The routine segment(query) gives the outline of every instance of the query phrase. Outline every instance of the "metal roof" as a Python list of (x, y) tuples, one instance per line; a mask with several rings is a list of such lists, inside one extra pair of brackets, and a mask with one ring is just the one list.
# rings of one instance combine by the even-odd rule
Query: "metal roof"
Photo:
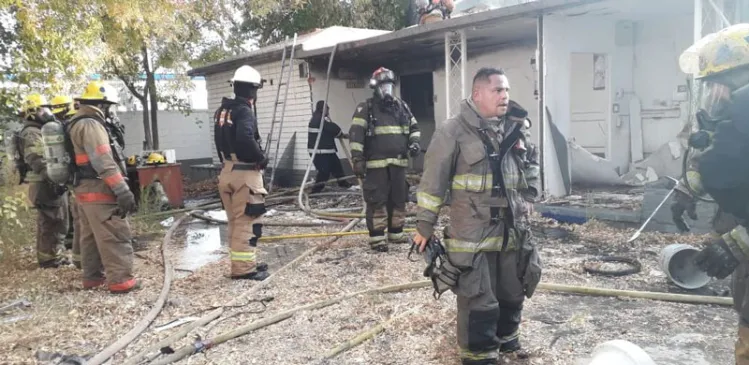
[[(285, 48), (290, 52), (293, 41), (290, 36), (289, 41), (276, 43), (245, 54), (232, 57), (189, 70), (187, 75), (194, 76), (198, 76), (230, 70), (245, 64), (260, 64), (272, 61), (280, 61), (282, 53)], [(388, 31), (347, 27), (333, 26), (322, 29), (318, 29), (312, 32), (297, 36), (297, 44), (295, 47), (295, 58), (300, 58), (296, 56), (301, 50), (310, 50), (319, 47), (327, 47), (334, 43), (336, 39), (353, 40), (390, 32)]]
[[(536, 31), (536, 17), (543, 13), (600, 2), (605, 0), (540, 0), (447, 19), (439, 22), (414, 26), (378, 36), (338, 44), (335, 58), (340, 61), (357, 57), (361, 59), (374, 60), (370, 57), (386, 58), (398, 57), (403, 58), (427, 56), (424, 50), (434, 51), (441, 46), (445, 32), (463, 29), (473, 33), (471, 38), (466, 40), (482, 43), (480, 39), (484, 37), (486, 45), (507, 43), (535, 37)], [(327, 58), (334, 46), (295, 53), (296, 58)], [(388, 57), (378, 57), (378, 52), (388, 52)], [(499, 28), (504, 32), (498, 33)]]

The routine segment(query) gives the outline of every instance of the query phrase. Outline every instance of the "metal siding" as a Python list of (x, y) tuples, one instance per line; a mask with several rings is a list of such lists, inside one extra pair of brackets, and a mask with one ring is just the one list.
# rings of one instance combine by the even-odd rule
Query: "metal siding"
[[(309, 158), (306, 151), (307, 140), (306, 135), (308, 122), (311, 117), (310, 90), (306, 78), (299, 75), (298, 66), (303, 60), (295, 60), (291, 74), (286, 106), (283, 129), (279, 149), (279, 155), (283, 154), (292, 135), (297, 132), (294, 160), (294, 169), (306, 169)], [(254, 66), (268, 82), (259, 90), (257, 105), (259, 131), (265, 145), (268, 138), (276, 95), (281, 64), (280, 60), (276, 62)], [(231, 97), (233, 94), (228, 82), (234, 71), (206, 75), (207, 84), (208, 104), (211, 118), (214, 110), (218, 108), (223, 97)], [(218, 164), (219, 160), (213, 140), (213, 121), (210, 121), (209, 126), (211, 137), (213, 161)], [(274, 141), (268, 152), (271, 156), (275, 152), (276, 142)], [(281, 90), (280, 100), (284, 100), (284, 89)], [(282, 104), (277, 112), (277, 120), (281, 113)], [(269, 84), (273, 79), (273, 85)]]

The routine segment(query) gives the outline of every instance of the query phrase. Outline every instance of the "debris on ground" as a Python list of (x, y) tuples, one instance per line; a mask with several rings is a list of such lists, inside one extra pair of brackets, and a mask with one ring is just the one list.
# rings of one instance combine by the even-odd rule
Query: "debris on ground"
[[(455, 296), (448, 291), (435, 301), (431, 287), (400, 292), (357, 296), (320, 309), (300, 311), (288, 319), (211, 348), (176, 364), (311, 364), (320, 363), (329, 352), (354, 337), (408, 311), (414, 312), (385, 326), (380, 333), (327, 361), (331, 364), (457, 364)], [(627, 298), (578, 296), (538, 290), (524, 305), (521, 332), (522, 343), (533, 355), (527, 359), (504, 358), (505, 364), (578, 364), (601, 342), (622, 338), (643, 347), (659, 364), (726, 364), (732, 361), (737, 317), (731, 308), (708, 305), (696, 305)], [(21, 309), (33, 318), (0, 326), (0, 351), (7, 363), (32, 363), (40, 360), (38, 354), (82, 354), (95, 354), (124, 334), (149, 310), (161, 291), (163, 270), (157, 237), (135, 260), (137, 277), (145, 281), (143, 290), (115, 297), (102, 290), (85, 291), (80, 288), (80, 272), (71, 266), (55, 270), (38, 270), (30, 250), (19, 269), (6, 270), (0, 280), (0, 304), (24, 298), (33, 305)], [(658, 266), (659, 251), (670, 243), (686, 243), (700, 248), (709, 237), (704, 235), (644, 232), (636, 242), (626, 243), (632, 232), (592, 220), (582, 225), (563, 224), (535, 215), (531, 222), (544, 264), (543, 282), (604, 288), (728, 296), (728, 280), (714, 281), (701, 289), (689, 291), (671, 284)], [(260, 319), (267, 318), (294, 307), (361, 290), (421, 280), (424, 263), (407, 261), (408, 244), (392, 245), (388, 253), (374, 253), (367, 247), (366, 236), (346, 236), (326, 246), (291, 269), (278, 274), (262, 288), (206, 326), (200, 327), (166, 348), (176, 349), (193, 343), (196, 338), (208, 339)], [(195, 320), (249, 292), (258, 282), (228, 280), (227, 227), (194, 219), (179, 227), (166, 253), (177, 270), (167, 304), (152, 325), (132, 343), (114, 356), (111, 363), (119, 363), (189, 326)], [(260, 260), (268, 263), (272, 274), (310, 248), (328, 241), (324, 238), (309, 238), (259, 243)], [(639, 261), (642, 270), (626, 276), (616, 277), (587, 274), (583, 262), (606, 256), (628, 257)], [(339, 231), (344, 225), (333, 224), (316, 227), (264, 227), (264, 236)], [(264, 222), (303, 222), (312, 220), (291, 203), (275, 206), (276, 213)], [(326, 196), (313, 200), (314, 209), (361, 207), (361, 199)], [(447, 216), (441, 215), (440, 225), (448, 224)], [(353, 230), (365, 229), (362, 223)], [(602, 266), (606, 270), (622, 268)]]

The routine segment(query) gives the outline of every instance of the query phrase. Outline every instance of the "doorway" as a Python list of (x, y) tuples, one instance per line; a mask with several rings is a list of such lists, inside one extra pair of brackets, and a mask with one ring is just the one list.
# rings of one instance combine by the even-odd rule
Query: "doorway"
[(610, 113), (609, 112), (610, 99), (609, 62), (607, 55), (602, 53), (571, 53), (570, 104), (571, 135), (576, 143), (590, 152), (603, 158), (607, 158)]
[[(406, 102), (418, 122), (419, 127), (421, 134), (421, 139), (420, 146), (424, 152), (428, 148), (429, 142), (435, 129), (433, 79), (433, 74), (429, 72), (401, 76), (399, 82), (401, 99)], [(418, 172), (422, 171), (423, 161), (423, 153), (412, 163), (412, 169)]]

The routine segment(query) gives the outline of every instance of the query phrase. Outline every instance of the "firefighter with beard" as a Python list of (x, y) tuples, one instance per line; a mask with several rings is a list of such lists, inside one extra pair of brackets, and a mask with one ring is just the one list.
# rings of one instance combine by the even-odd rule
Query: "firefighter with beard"
[[(424, 170), (417, 194), (418, 203), (417, 232), (413, 239), (420, 252), (427, 250), (428, 269), (424, 274), (432, 279), (436, 297), (449, 289), (457, 295), (457, 338), (463, 365), (495, 365), (501, 352), (522, 358), (530, 354), (520, 346), (519, 331), (524, 297), (531, 297), (541, 277), (541, 262), (535, 245), (531, 242), (528, 216), (532, 210), (532, 204), (540, 192), (538, 152), (530, 140), (528, 112), (509, 98), (510, 85), (502, 69), (481, 68), (474, 77), (471, 97), (462, 101), (459, 114), (445, 121), (435, 132), (425, 157)], [(450, 205), (450, 225), (445, 230), (443, 244), (433, 235), (440, 211), (443, 205)]]
[(23, 110), (24, 125), (19, 134), (20, 139), (18, 147), (27, 171), (25, 181), (29, 182), (28, 198), (38, 212), (37, 225), (37, 260), (41, 268), (55, 268), (69, 264), (68, 259), (61, 255), (58, 247), (62, 245), (66, 228), (63, 219), (63, 200), (61, 196), (63, 192), (60, 187), (49, 180), (46, 173), (46, 166), (44, 162), (43, 144), (41, 129), (45, 123), (54, 119), (52, 112), (46, 107), (47, 101), (41, 94), (30, 94), (24, 102)]
[[(420, 133), (417, 121), (404, 101), (393, 95), (393, 91), (396, 80), (394, 72), (382, 67), (373, 72), (369, 86), (374, 89), (374, 96), (358, 104), (355, 110), (349, 132), (349, 138), (354, 174), (364, 180), (362, 188), (366, 206), (366, 221), (369, 234), (369, 244), (371, 249), (380, 252), (388, 251), (387, 242), (396, 243), (405, 243), (409, 239), (403, 232), (408, 194), (406, 171), (409, 162), (408, 155), (415, 157), (420, 151)], [(387, 227), (388, 236), (384, 235)]]
[(73, 179), (74, 191), (78, 208), (81, 260), (83, 272), (83, 288), (92, 289), (106, 284), (111, 294), (127, 293), (140, 287), (140, 283), (134, 278), (133, 265), (134, 254), (131, 230), (126, 216), (137, 211), (134, 194), (130, 190), (125, 178), (126, 170), (122, 148), (113, 137), (112, 126), (107, 120), (115, 113), (114, 109), (117, 103), (115, 93), (99, 81), (92, 81), (86, 87), (82, 95), (75, 99), (79, 104), (78, 110), (65, 127), (68, 140), (68, 149), (75, 166)]
[(223, 164), (219, 177), (218, 188), (222, 203), (227, 214), (228, 226), (228, 235), (230, 242), (230, 278), (235, 279), (247, 279), (261, 281), (269, 277), (266, 264), (257, 262), (256, 253), (257, 242), (262, 233), (262, 224), (254, 223), (266, 213), (265, 200), (266, 190), (264, 186), (263, 172), (269, 161), (261, 147), (257, 121), (253, 107), (262, 84), (260, 73), (252, 67), (245, 65), (237, 69), (231, 81), (235, 98), (224, 98), (214, 115), (214, 137), (218, 155)]
[[(80, 235), (76, 232), (80, 232), (77, 206), (73, 192), (73, 186), (67, 186), (67, 191), (62, 195), (64, 221), (66, 229), (65, 243), (66, 249), (72, 249), (72, 260), (74, 265), (79, 269), (81, 268), (80, 245), (79, 239)], [(67, 95), (57, 95), (50, 101), (50, 108), (56, 119), (60, 121), (63, 125), (67, 125), (70, 120), (76, 111), (73, 98)]]
[(735, 345), (735, 364), (748, 365), (748, 188), (748, 122), (748, 52), (749, 24), (738, 24), (706, 36), (685, 51), (680, 57), (680, 66), (685, 73), (692, 74), (699, 84), (699, 108), (696, 114), (699, 130), (691, 135), (689, 140), (691, 147), (703, 150), (694, 160), (686, 174), (686, 183), (690, 191), (698, 195), (705, 193), (711, 196), (719, 206), (719, 214), (713, 223), (717, 234), (695, 258), (695, 264), (713, 277), (721, 279), (732, 274), (732, 292), (735, 309), (739, 315), (738, 338)]

